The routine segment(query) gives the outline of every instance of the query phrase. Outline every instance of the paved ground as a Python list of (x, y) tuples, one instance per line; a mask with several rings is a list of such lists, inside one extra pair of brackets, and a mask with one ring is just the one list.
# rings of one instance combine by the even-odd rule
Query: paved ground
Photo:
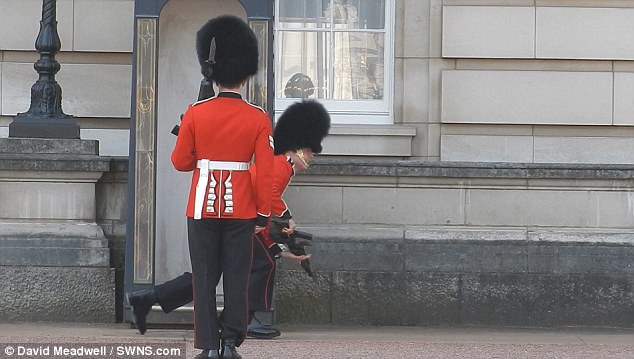
[[(428, 359), (458, 358), (479, 359), (504, 358), (603, 359), (634, 359), (634, 329), (583, 329), (577, 328), (555, 329), (428, 328), (412, 327), (371, 327), (281, 326), (282, 336), (272, 340), (248, 340), (238, 349), (244, 359), (331, 358), (423, 358)], [(193, 358), (199, 351), (194, 349), (191, 329), (149, 329), (146, 335), (142, 336), (125, 324), (31, 324), (0, 324), (0, 358), (134, 358)]]

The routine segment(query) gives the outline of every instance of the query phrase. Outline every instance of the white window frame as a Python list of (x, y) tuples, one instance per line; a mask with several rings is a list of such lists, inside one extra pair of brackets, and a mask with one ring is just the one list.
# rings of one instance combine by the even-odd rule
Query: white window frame
[[(371, 125), (384, 124), (392, 125), (394, 121), (393, 109), (394, 97), (394, 80), (395, 74), (394, 63), (395, 10), (395, 0), (385, 0), (385, 20), (384, 77), (384, 95), (382, 100), (345, 100), (317, 99), (328, 109), (333, 124), (367, 124)], [(280, 89), (276, 89), (275, 104), (275, 121), (288, 106), (300, 99), (293, 99), (276, 97)], [(274, 75), (281, 72), (279, 56), (274, 56)], [(277, 21), (274, 21), (274, 39), (280, 39)], [(275, 1), (275, 19), (279, 19), (279, 1)], [(273, 49), (278, 49), (275, 43)]]

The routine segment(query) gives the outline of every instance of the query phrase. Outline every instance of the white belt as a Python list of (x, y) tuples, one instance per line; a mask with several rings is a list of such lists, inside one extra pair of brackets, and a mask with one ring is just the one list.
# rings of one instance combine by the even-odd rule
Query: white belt
[(222, 161), (214, 161), (206, 159), (202, 159), (197, 161), (197, 168), (201, 169), (207, 169), (207, 171), (218, 170), (244, 171), (249, 169), (249, 162), (244, 162)]
[(202, 210), (205, 199), (206, 189), (208, 181), (209, 172), (215, 170), (244, 171), (249, 169), (249, 162), (218, 161), (213, 161), (206, 159), (197, 160), (197, 168), (200, 168), (198, 181), (196, 187), (194, 209), (194, 219), (202, 219)]

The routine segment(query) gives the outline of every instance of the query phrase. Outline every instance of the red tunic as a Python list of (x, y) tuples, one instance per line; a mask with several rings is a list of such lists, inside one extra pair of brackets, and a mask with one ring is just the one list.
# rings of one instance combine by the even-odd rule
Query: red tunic
[(194, 203), (200, 171), (196, 161), (204, 159), (231, 163), (238, 162), (249, 162), (254, 158), (259, 169), (257, 178), (252, 183), (250, 171), (242, 170), (213, 169), (209, 171), (202, 209), (201, 218), (223, 218), (246, 219), (258, 217), (258, 225), (264, 226), (271, 211), (273, 164), (273, 149), (272, 130), (269, 118), (265, 111), (242, 100), (239, 94), (231, 92), (222, 92), (217, 96), (191, 105), (183, 117), (178, 137), (171, 157), (173, 165), (178, 171), (193, 171), (192, 181), (186, 213), (186, 217), (195, 217)]
[[(290, 210), (282, 197), (289, 184), (294, 174), (294, 170), (292, 162), (286, 155), (276, 155), (274, 158), (273, 191), (272, 198), (271, 211), (272, 215), (288, 219), (293, 217)], [(263, 233), (262, 237), (266, 246), (270, 249), (275, 243), (269, 235), (270, 223)], [(249, 169), (252, 174), (252, 178), (256, 178), (260, 175), (259, 166), (253, 166)]]
[[(274, 155), (273, 174), (272, 201), (271, 204), (271, 213), (278, 217), (291, 218), (291, 214), (290, 211), (282, 197), (291, 180), (291, 179), (294, 174), (294, 170), (293, 165), (289, 158), (285, 155)], [(256, 179), (260, 173), (259, 166), (253, 165), (249, 170), (251, 173), (253, 179)]]

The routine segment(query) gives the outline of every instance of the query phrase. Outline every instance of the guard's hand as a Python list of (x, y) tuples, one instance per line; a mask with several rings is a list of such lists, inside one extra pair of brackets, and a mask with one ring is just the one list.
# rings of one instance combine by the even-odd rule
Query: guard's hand
[(290, 252), (281, 252), (280, 255), (282, 258), (290, 261), (295, 264), (300, 265), (302, 261), (303, 261), (310, 258), (311, 256), (310, 254), (298, 256)]
[(293, 219), (289, 219), (288, 224), (288, 226), (283, 228), (281, 232), (289, 236), (293, 233), (296, 227), (296, 224), (294, 220)]
[(257, 226), (256, 224), (255, 228), (255, 232), (256, 234), (264, 230), (265, 228), (266, 227)]

